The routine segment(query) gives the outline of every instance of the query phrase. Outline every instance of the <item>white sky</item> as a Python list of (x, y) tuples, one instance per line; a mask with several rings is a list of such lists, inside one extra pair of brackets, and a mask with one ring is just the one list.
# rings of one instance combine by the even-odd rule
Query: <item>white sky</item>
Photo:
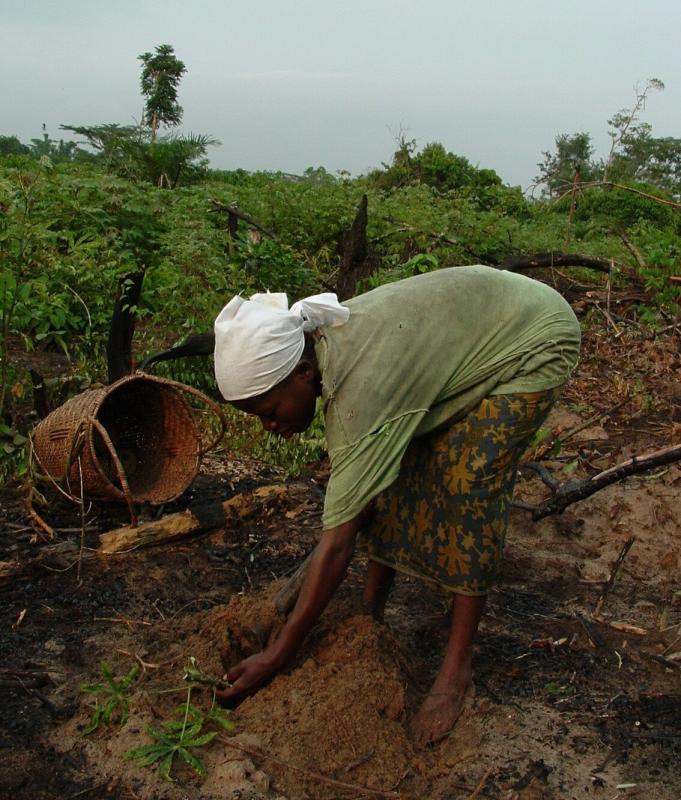
[(543, 151), (552, 148), (556, 134), (589, 131), (601, 155), (608, 147), (606, 119), (634, 102), (634, 88), (654, 76), (666, 82), (665, 92), (652, 94), (644, 115), (656, 136), (681, 136), (681, 1), (672, 0), (367, 0), (115, 0), (0, 0), (0, 134), (18, 136), (23, 142), (40, 135), (43, 121), (54, 138), (60, 138), (59, 124), (133, 123), (141, 117), (138, 54), (169, 42), (188, 69), (178, 96), (184, 111), (182, 130), (213, 135), (223, 146), (211, 149), (212, 165), (219, 168), (269, 169), (300, 173), (309, 165), (360, 173), (391, 159), (394, 133), (402, 129), (421, 146), (433, 140), (482, 167), (495, 168), (505, 182), (528, 187)]

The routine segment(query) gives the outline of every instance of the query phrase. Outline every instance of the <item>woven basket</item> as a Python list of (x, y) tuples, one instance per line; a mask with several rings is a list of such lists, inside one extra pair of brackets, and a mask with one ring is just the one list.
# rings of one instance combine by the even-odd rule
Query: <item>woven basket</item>
[[(192, 387), (162, 378), (138, 373), (126, 377), (105, 388), (86, 391), (72, 398), (41, 421), (33, 432), (34, 454), (41, 471), (73, 496), (103, 501), (161, 504), (174, 500), (185, 491), (197, 475), (201, 457), (218, 443), (225, 431), (225, 418), (219, 406)], [(193, 410), (181, 396), (180, 391), (197, 396), (216, 413), (220, 422), (220, 432), (208, 445), (203, 446)]]

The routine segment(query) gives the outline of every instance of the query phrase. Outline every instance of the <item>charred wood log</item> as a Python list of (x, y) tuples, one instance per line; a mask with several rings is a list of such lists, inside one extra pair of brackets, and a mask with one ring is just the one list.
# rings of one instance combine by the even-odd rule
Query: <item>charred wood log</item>
[(221, 503), (217, 502), (207, 505), (195, 505), (183, 511), (167, 515), (157, 520), (141, 523), (135, 528), (128, 526), (100, 534), (100, 546), (96, 552), (103, 555), (108, 555), (172, 541), (185, 536), (207, 530), (228, 527), (234, 523), (240, 521), (264, 508), (283, 501), (305, 488), (300, 484), (275, 484), (256, 488), (251, 492), (236, 495)]

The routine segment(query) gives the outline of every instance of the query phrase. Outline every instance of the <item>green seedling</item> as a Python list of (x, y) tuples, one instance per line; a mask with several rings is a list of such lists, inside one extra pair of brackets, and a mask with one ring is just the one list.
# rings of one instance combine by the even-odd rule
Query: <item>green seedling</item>
[(164, 722), (159, 729), (148, 725), (146, 732), (154, 742), (128, 751), (126, 757), (135, 760), (141, 766), (157, 765), (162, 778), (170, 782), (174, 782), (171, 772), (175, 757), (179, 758), (189, 765), (199, 776), (204, 776), (206, 772), (202, 760), (191, 751), (207, 746), (219, 734), (219, 730), (204, 731), (205, 726), (211, 724), (222, 730), (228, 731), (233, 728), (233, 723), (229, 720), (228, 713), (214, 705), (206, 715), (191, 703), (192, 686), (189, 686), (185, 703), (176, 709), (177, 718)]
[(183, 675), (184, 680), (192, 684), (197, 684), (206, 685), (216, 689), (224, 689), (232, 686), (227, 681), (217, 678), (201, 670), (195, 657), (191, 656), (184, 668)]
[(129, 705), (128, 692), (139, 673), (139, 666), (135, 665), (122, 679), (115, 679), (108, 663), (103, 662), (100, 668), (101, 674), (105, 681), (104, 683), (82, 683), (80, 687), (83, 692), (94, 695), (95, 703), (89, 723), (83, 731), (83, 735), (87, 735), (95, 731), (102, 724), (108, 726), (117, 720), (119, 725), (123, 726), (128, 719)]
[(550, 702), (554, 702), (561, 701), (573, 696), (576, 692), (575, 687), (570, 685), (562, 685), (556, 682), (549, 682), (544, 686), (544, 690)]

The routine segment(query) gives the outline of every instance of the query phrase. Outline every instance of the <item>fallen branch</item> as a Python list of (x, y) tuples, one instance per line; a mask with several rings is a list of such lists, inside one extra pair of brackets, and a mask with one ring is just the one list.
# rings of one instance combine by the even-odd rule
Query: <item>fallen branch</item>
[(242, 220), (252, 227), (278, 242), (276, 234), (271, 230), (265, 227), (253, 218), (233, 205), (227, 205), (215, 199), (210, 198), (209, 201), (213, 208), (211, 210), (214, 212), (223, 212), (229, 215)]
[[(584, 267), (610, 274), (615, 263), (612, 259), (596, 257), (584, 254), (570, 253), (555, 251), (546, 252), (530, 255), (511, 256), (507, 258), (499, 265), (500, 269), (514, 272), (532, 268), (571, 267)], [(618, 268), (627, 270), (626, 265), (616, 264)]]
[(681, 444), (632, 458), (582, 481), (570, 481), (560, 485), (551, 499), (535, 507), (525, 503), (513, 503), (518, 507), (531, 513), (533, 521), (537, 521), (553, 514), (560, 513), (571, 504), (589, 497), (602, 489), (627, 477), (647, 471), (655, 467), (661, 466), (681, 460)]
[(627, 235), (623, 230), (617, 230), (615, 231), (634, 258), (640, 270), (644, 270), (647, 269), (647, 264), (640, 250)]
[(97, 551), (100, 554), (108, 555), (174, 540), (184, 536), (205, 530), (223, 527), (233, 521), (244, 519), (266, 505), (273, 503), (291, 493), (305, 487), (300, 484), (275, 484), (261, 487), (249, 493), (236, 495), (222, 503), (191, 507), (184, 511), (168, 515), (160, 519), (140, 524), (134, 529), (127, 526), (100, 535), (100, 546)]

